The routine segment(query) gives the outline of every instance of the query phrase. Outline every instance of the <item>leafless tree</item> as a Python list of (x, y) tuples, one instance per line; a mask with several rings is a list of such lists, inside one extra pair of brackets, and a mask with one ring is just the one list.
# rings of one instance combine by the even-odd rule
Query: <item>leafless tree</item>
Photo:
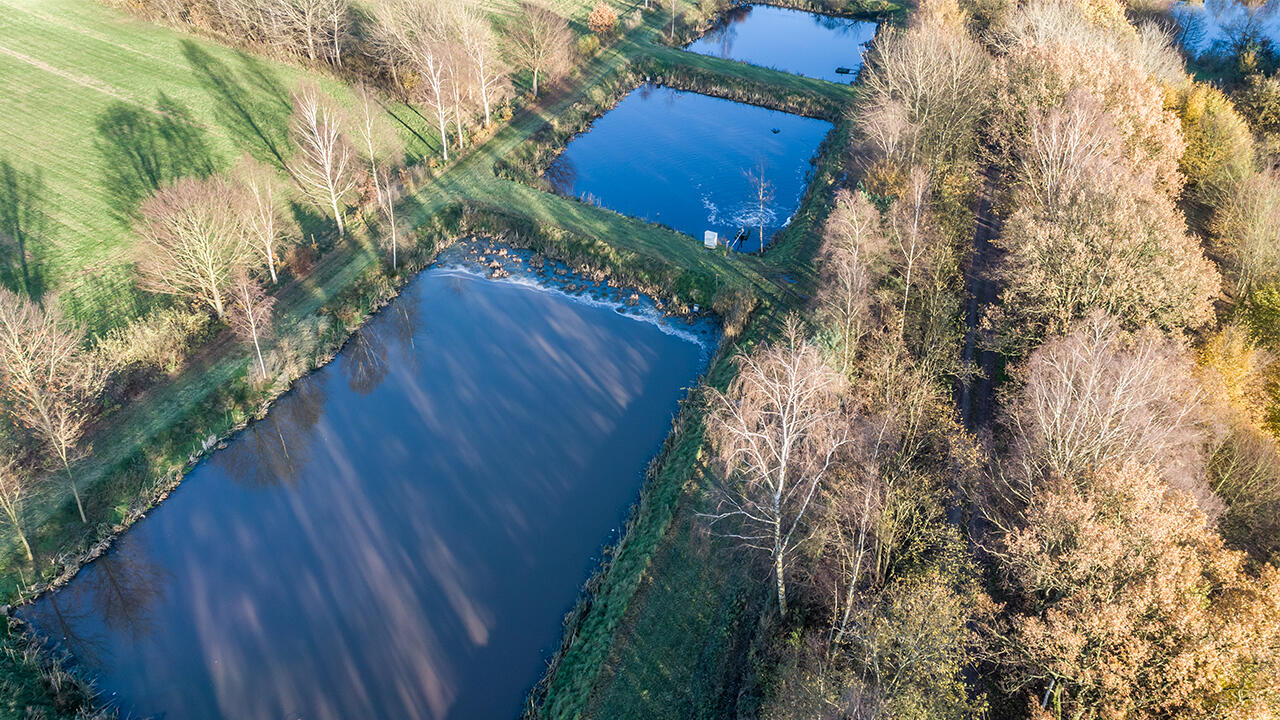
[(896, 242), (904, 283), (899, 332), (900, 338), (905, 336), (907, 312), (912, 290), (913, 276), (919, 273), (922, 260), (927, 257), (929, 246), (928, 233), (930, 229), (929, 202), (930, 183), (927, 172), (921, 167), (914, 167), (909, 175), (905, 197), (899, 199), (894, 209), (893, 236)]
[(270, 330), (275, 298), (267, 294), (261, 284), (241, 269), (234, 278), (232, 312), (230, 318), (232, 328), (240, 337), (253, 343), (259, 364), (262, 380), (267, 380), (267, 371), (260, 344), (261, 335)]
[(989, 93), (984, 79), (992, 62), (983, 48), (963, 27), (936, 13), (927, 12), (927, 7), (916, 13), (908, 29), (886, 28), (879, 33), (868, 54), (862, 82), (871, 106), (891, 104), (902, 109), (901, 120), (914, 129), (901, 148), (904, 156), (895, 159), (905, 166), (923, 165), (931, 169), (942, 160), (967, 157), (975, 136), (976, 125), (986, 104)]
[(746, 177), (752, 189), (752, 201), (756, 208), (756, 217), (760, 241), (760, 247), (763, 252), (766, 244), (765, 230), (769, 203), (773, 200), (774, 194), (773, 185), (768, 181), (763, 161), (761, 161), (757, 169), (745, 171)]
[(726, 393), (713, 391), (709, 428), (725, 477), (718, 509), (706, 515), (714, 527), (734, 523), (725, 534), (770, 556), (781, 614), (787, 613), (785, 573), (797, 546), (807, 537), (810, 507), (839, 451), (849, 438), (849, 426), (843, 408), (843, 379), (826, 365), (819, 349), (802, 338), (797, 320), (789, 320), (785, 344), (768, 347), (738, 358), (739, 373)]
[(507, 35), (509, 52), (516, 66), (532, 72), (533, 98), (538, 97), (540, 77), (556, 80), (570, 69), (572, 35), (566, 20), (545, 6), (526, 1), (520, 3), (520, 13), (508, 24)]
[(328, 206), (332, 212), (340, 235), (345, 233), (343, 213), (347, 198), (360, 182), (357, 155), (345, 130), (345, 118), (335, 103), (313, 81), (302, 81), (294, 92), (291, 132), (298, 151), (291, 168), (303, 188), (320, 207)]
[(11, 455), (0, 455), (0, 510), (24, 549), (28, 563), (34, 563), (34, 556), (26, 532), (25, 504), (35, 491), (37, 478), (29, 469), (24, 467)]
[(1022, 187), (1047, 213), (1054, 214), (1089, 183), (1105, 171), (1105, 165), (1113, 163), (1117, 137), (1110, 117), (1095, 98), (1086, 92), (1078, 90), (1069, 94), (1062, 106), (1053, 108), (1046, 112), (1036, 111), (1023, 150), (1019, 155)]
[(350, 12), (348, 0), (269, 0), (261, 4), (261, 8), (270, 15), (270, 20), (282, 39), (293, 39), (296, 45), (300, 43), (307, 58), (313, 61), (325, 56), (338, 67), (342, 67), (342, 46), (346, 36)]
[(469, 64), (473, 77), (472, 85), (478, 95), (484, 117), (484, 128), (491, 124), (492, 107), (501, 100), (507, 89), (507, 72), (500, 60), (499, 49), (492, 25), (485, 11), (479, 6), (470, 2), (459, 2), (455, 11), (455, 22), (459, 45)]
[(101, 392), (105, 375), (103, 365), (90, 353), (83, 351), (80, 344), (81, 334), (67, 329), (56, 311), (47, 311), (7, 290), (0, 288), (0, 388), (6, 402), (6, 408), (18, 425), (31, 431), (63, 466), (82, 521), (87, 522), (84, 509), (70, 465), (79, 449), (79, 444)]
[(377, 28), (376, 33), (377, 43), (391, 55), (402, 58), (418, 77), (418, 92), (434, 113), (441, 139), (443, 159), (447, 162), (449, 158), (447, 126), (450, 120), (452, 102), (449, 71), (450, 57), (456, 49), (449, 30), (450, 26), (449, 4), (427, 0), (384, 0), (375, 8)]
[(1280, 178), (1275, 171), (1254, 174), (1233, 183), (1224, 191), (1217, 205), (1211, 225), (1215, 250), (1226, 262), (1228, 272), (1234, 281), (1236, 297), (1242, 297), (1259, 284), (1280, 277)]
[(361, 83), (355, 88), (359, 106), (357, 133), (362, 151), (368, 164), (369, 173), (374, 182), (375, 199), (380, 208), (383, 204), (385, 195), (391, 192), (390, 184), (384, 182), (385, 178), (381, 168), (397, 166), (404, 148), (394, 130), (379, 111), (379, 104), (371, 89)]
[(142, 287), (153, 292), (174, 295), (209, 305), (221, 319), (225, 314), (225, 295), (234, 271), (248, 261), (250, 254), (244, 215), (235, 208), (236, 188), (218, 176), (204, 179), (185, 178), (159, 190), (141, 206), (142, 221), (140, 228), (142, 239), (137, 251), (137, 265)]
[[(379, 203), (379, 207), (388, 228), (385, 238), (391, 249), (392, 266), (393, 270), (398, 268), (399, 225), (395, 207), (395, 195), (389, 191), (383, 193)], [(389, 169), (385, 166), (379, 170), (382, 176), (381, 185), (385, 188), (390, 188), (392, 179)]]
[(460, 152), (466, 143), (466, 135), (464, 125), (465, 118), (470, 114), (469, 102), (463, 102), (473, 96), (471, 85), (473, 78), (470, 72), (469, 61), (456, 33), (456, 17), (452, 17), (450, 24), (450, 41), (447, 47), (446, 62), (446, 73), (449, 91), (452, 101), (452, 115), (455, 127), (457, 146)]
[(872, 285), (887, 260), (888, 241), (880, 226), (880, 213), (862, 192), (842, 190), (836, 197), (835, 206), (826, 223), (821, 257), (822, 280), (818, 294), (819, 316), (835, 333), (842, 374), (848, 374), (856, 351), (869, 323), (872, 304)]
[(1202, 397), (1187, 350), (1179, 343), (1150, 332), (1135, 335), (1123, 332), (1112, 318), (1096, 311), (1065, 336), (1047, 341), (1030, 356), (1022, 373), (1024, 385), (1007, 403), (1000, 423), (1006, 428), (1013, 448), (999, 469), (1000, 493), (1015, 507), (1027, 502), (1048, 478), (1075, 478), (1129, 462), (1140, 462), (1158, 470), (1170, 486), (1192, 495), (1211, 518), (1220, 512), (1219, 503), (1206, 488), (1204, 468), (1211, 435), (1201, 420)]
[(273, 285), (278, 282), (277, 269), (289, 241), (290, 235), (280, 207), (280, 185), (274, 169), (245, 154), (237, 167), (235, 177), (243, 191), (237, 199), (241, 201), (247, 240), (252, 248), (261, 256), (266, 265)]

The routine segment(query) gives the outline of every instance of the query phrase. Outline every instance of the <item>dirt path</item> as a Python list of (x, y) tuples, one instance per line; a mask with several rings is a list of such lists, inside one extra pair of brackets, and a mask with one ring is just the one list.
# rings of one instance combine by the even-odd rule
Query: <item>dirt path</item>
[(996, 170), (987, 167), (975, 210), (975, 223), (972, 253), (966, 275), (968, 298), (966, 314), (966, 333), (963, 357), (964, 365), (974, 372), (962, 381), (957, 400), (962, 422), (970, 431), (982, 427), (991, 420), (994, 407), (994, 380), (997, 356), (991, 348), (989, 333), (980, 326), (985, 311), (997, 301), (998, 288), (994, 273), (996, 254), (992, 241), (998, 231), (999, 223), (992, 211), (992, 202), (996, 184)]

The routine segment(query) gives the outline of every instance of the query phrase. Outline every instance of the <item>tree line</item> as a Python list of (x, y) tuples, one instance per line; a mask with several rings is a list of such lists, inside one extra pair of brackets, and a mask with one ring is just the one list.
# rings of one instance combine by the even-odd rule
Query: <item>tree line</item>
[[(1064, 718), (1269, 717), (1280, 709), (1280, 555), (1277, 551), (1280, 486), (1274, 363), (1265, 325), (1251, 320), (1256, 294), (1280, 268), (1274, 255), (1280, 218), (1269, 211), (1271, 170), (1249, 127), (1220, 90), (1188, 76), (1167, 24), (1131, 22), (1136, 10), (1110, 1), (1038, 0), (1017, 4), (924, 2), (904, 28), (881, 31), (867, 56), (850, 165), (862, 182), (839, 193), (825, 226), (818, 293), (804, 320), (794, 319), (777, 342), (739, 357), (739, 375), (725, 392), (712, 392), (708, 438), (715, 449), (717, 502), (703, 513), (711, 529), (760, 559), (776, 608), (768, 659), (776, 679), (760, 714), (774, 718), (997, 717)], [(994, 277), (999, 294), (976, 328), (1004, 361), (1004, 375), (989, 423), (968, 429), (958, 422), (952, 389), (981, 370), (961, 363), (964, 265)], [(988, 267), (972, 267), (973, 213), (988, 176), (1000, 221)]]
[[(564, 77), (573, 67), (575, 38), (567, 20), (546, 5), (526, 0), (496, 25), (494, 15), (476, 0), (381, 0), (365, 5), (343, 0), (145, 0), (128, 6), (154, 18), (205, 30), (240, 43), (325, 66), (357, 80), (381, 88), (406, 101), (427, 108), (436, 122), (444, 161), (448, 160), (450, 147), (463, 148), (474, 125), (482, 131), (489, 129), (495, 113), (512, 95), (511, 76), (527, 72), (535, 100), (544, 84)], [(591, 18), (590, 28), (597, 38), (608, 39), (617, 23), (617, 14), (601, 2)]]

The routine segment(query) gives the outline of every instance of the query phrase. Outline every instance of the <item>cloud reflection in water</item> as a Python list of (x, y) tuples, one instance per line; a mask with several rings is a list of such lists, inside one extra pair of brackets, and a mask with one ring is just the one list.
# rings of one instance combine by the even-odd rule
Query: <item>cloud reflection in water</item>
[(702, 348), (610, 310), (530, 288), (432, 269), (367, 326), (332, 365), (303, 381), (270, 414), (206, 463), (163, 504), (67, 587), (23, 612), (93, 669), (126, 712), (197, 718), (443, 718), (514, 717), (559, 637), (560, 623), (598, 552), (634, 500), (646, 463), (659, 447), (678, 399), (700, 369)]

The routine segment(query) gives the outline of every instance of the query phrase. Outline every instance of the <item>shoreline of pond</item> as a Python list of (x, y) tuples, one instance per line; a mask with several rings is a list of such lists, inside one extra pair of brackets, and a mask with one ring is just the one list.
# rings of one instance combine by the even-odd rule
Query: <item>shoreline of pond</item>
[[(425, 270), (415, 275), (405, 287), (389, 311), (398, 317), (403, 303), (418, 305), (428, 318), (425, 328), (429, 334), (421, 337), (428, 338), (435, 334), (429, 329), (434, 325), (429, 319), (432, 307), (436, 307), (437, 303), (421, 306), (424, 288), (435, 287), (435, 293), (441, 292), (440, 288), (453, 287), (453, 282), (464, 282), (461, 278), (466, 277), (465, 286), (477, 289), (470, 292), (478, 292), (477, 298), (500, 297), (532, 297), (536, 307), (550, 302), (555, 307), (579, 306), (578, 310), (566, 310), (572, 317), (587, 312), (587, 316), (600, 318), (607, 325), (600, 325), (601, 331), (606, 327), (611, 327), (610, 333), (622, 332), (637, 339), (641, 348), (658, 341), (641, 339), (660, 337), (664, 335), (673, 336), (661, 341), (669, 347), (672, 342), (688, 349), (679, 351), (680, 358), (697, 356), (701, 358), (695, 366), (690, 367), (692, 379), (687, 382), (686, 389), (680, 391), (680, 398), (686, 397), (689, 392), (688, 387), (696, 387), (716, 352), (718, 338), (717, 317), (701, 311), (691, 318), (660, 313), (656, 308), (654, 301), (646, 297), (641, 297), (632, 290), (606, 278), (592, 279), (576, 274), (564, 264), (528, 250), (516, 248), (493, 238), (465, 238), (453, 243), (441, 252), (433, 263)], [(191, 498), (184, 489), (184, 495), (175, 497), (186, 499), (177, 506), (157, 505), (152, 511), (162, 510), (169, 507), (177, 507), (178, 515), (166, 514), (164, 520), (155, 520), (161, 525), (152, 525), (153, 530), (140, 536), (131, 536), (128, 541), (122, 543), (122, 539), (129, 535), (129, 530), (136, 532), (149, 526), (135, 524), (125, 531), (115, 536), (110, 546), (105, 548), (104, 554), (111, 558), (118, 558), (114, 551), (117, 547), (129, 557), (137, 553), (139, 548), (171, 533), (174, 522), (183, 522), (174, 519), (187, 517), (193, 507)], [(248, 451), (244, 443), (250, 448), (259, 447), (253, 442), (251, 434), (247, 440), (243, 433), (252, 431), (254, 425), (250, 424), (246, 428), (242, 428), (237, 436), (226, 438), (209, 451), (200, 462), (203, 471), (199, 476), (189, 473), (183, 477), (200, 477), (204, 481), (197, 485), (196, 497), (205, 497), (213, 491), (218, 496), (222, 496), (222, 490), (216, 490), (218, 484), (208, 485), (222, 475), (224, 471), (216, 469), (230, 461), (212, 449), (220, 449), (227, 444), (232, 444), (232, 452), (236, 452), (240, 458), (257, 457), (244, 455)], [(340, 383), (347, 369), (346, 365), (352, 361), (351, 349), (348, 344), (334, 359), (341, 358), (344, 367), (320, 377), (306, 375), (305, 385), (299, 384), (293, 389), (305, 394), (336, 381)], [(623, 508), (634, 505), (646, 479), (643, 469), (660, 450), (654, 446), (636, 468), (637, 474), (635, 485), (617, 485), (614, 494), (620, 492), (629, 498), (623, 503)], [(594, 546), (589, 555), (584, 554), (580, 557), (576, 554), (567, 558), (547, 558), (549, 562), (575, 565), (581, 560), (585, 564), (593, 564), (600, 555), (600, 547), (618, 540), (616, 536), (602, 537), (592, 541)], [(386, 333), (388, 315), (384, 312), (372, 317), (360, 330), (366, 342), (377, 342), (370, 333)], [(50, 640), (58, 640), (57, 630), (47, 625), (48, 618), (41, 619), (40, 615), (28, 611), (23, 613), (29, 626), (41, 629), (40, 637)], [(90, 677), (101, 677), (105, 683), (107, 677), (115, 674), (109, 671), (117, 662), (97, 665), (83, 657), (82, 662), (76, 663), (75, 667), (83, 668)], [(570, 597), (570, 604), (578, 596), (582, 579), (580, 578), (569, 585), (562, 583), (547, 587), (545, 592), (551, 596), (564, 595)], [(457, 309), (451, 300), (441, 305), (453, 324), (471, 325)], [(497, 327), (486, 321), (468, 332), (480, 337), (491, 336)], [(73, 587), (73, 594), (69, 596), (63, 595), (64, 601), (76, 605), (75, 597), (83, 598), (86, 587), (83, 582)], [(551, 653), (560, 640), (559, 631), (560, 610), (550, 619), (557, 627), (556, 636), (544, 652)], [(657, 437), (664, 438), (670, 432), (666, 419), (650, 416), (650, 420), (654, 420), (663, 428)], [(284, 415), (267, 416), (267, 421), (260, 420), (256, 422), (286, 422), (279, 419), (292, 416), (287, 408)], [(612, 361), (606, 361), (603, 379), (599, 380), (606, 388), (613, 375), (607, 369)], [(136, 697), (131, 693), (125, 694), (122, 686), (115, 684), (119, 680), (114, 680), (106, 687), (120, 691), (125, 698)], [(504, 386), (500, 384), (495, 386), (497, 394), (494, 401), (501, 407)], [(478, 289), (491, 284), (507, 288), (502, 290), (494, 289), (499, 295), (494, 296), (488, 291)], [(491, 352), (483, 342), (478, 346), (474, 346), (472, 351), (486, 355)], [(440, 358), (442, 347), (455, 347), (447, 344), (428, 352), (430, 358)], [(48, 646), (55, 650), (76, 649), (56, 641)], [(505, 317), (504, 303), (493, 304), (481, 303), (493, 308)], [(296, 438), (286, 431), (289, 441), (289, 453), (294, 453)], [(632, 367), (626, 363), (634, 362), (618, 358), (619, 367)], [(101, 578), (104, 571), (100, 565), (92, 577)], [(43, 594), (39, 597), (44, 599), (44, 614), (48, 612), (48, 598)], [(645, 328), (625, 329), (633, 323), (641, 323)], [(616, 522), (623, 522), (631, 515), (627, 510)], [(534, 408), (527, 413), (528, 417), (536, 416), (541, 412)], [(519, 688), (519, 695), (524, 696), (528, 691), (528, 686)], [(161, 615), (172, 614), (172, 610), (156, 610)], [(539, 673), (529, 681), (531, 686), (542, 675)], [(556, 297), (543, 300), (536, 298), (548, 294)], [(557, 373), (555, 382), (562, 382), (565, 378)], [(205, 460), (215, 463), (214, 468), (207, 467)], [(451, 322), (440, 319), (441, 328)], [(433, 361), (424, 356), (423, 362), (430, 365)], [(205, 501), (197, 501), (197, 507), (205, 507)], [(268, 424), (268, 434), (274, 437), (274, 432)], [(86, 563), (81, 569), (91, 568), (93, 563)], [(520, 316), (518, 311), (510, 317), (514, 320)], [(114, 559), (107, 567), (122, 562)], [(512, 307), (525, 307), (522, 301)], [(682, 405), (683, 401), (673, 407), (672, 412)], [(139, 710), (152, 710), (138, 705)], [(452, 361), (444, 359), (446, 366)], [(162, 564), (174, 567), (171, 562)], [(418, 345), (425, 350), (428, 345)], [(176, 589), (178, 593), (180, 598), (182, 590)], [(120, 677), (128, 677), (127, 671)], [(594, 351), (599, 356), (600, 348)], [(650, 431), (655, 429), (650, 422)], [(611, 316), (619, 320), (608, 320)], [(313, 476), (314, 481), (321, 476)], [(72, 637), (79, 635), (77, 630)], [(497, 344), (505, 346), (504, 341)], [(449, 278), (459, 277), (456, 281)], [(222, 464), (217, 461), (221, 456)], [(197, 542), (192, 548), (199, 547)], [(583, 368), (590, 369), (591, 364)], [(532, 365), (537, 368), (537, 361)], [(162, 553), (157, 558), (166, 556)], [(79, 657), (79, 650), (74, 654)], [(630, 333), (641, 333), (634, 336)]]
[[(724, 339), (741, 328), (726, 327), (714, 309), (687, 302), (676, 291), (664, 292), (660, 287), (622, 280), (627, 268), (611, 268), (607, 258), (582, 259), (562, 245), (566, 239), (554, 237), (554, 230), (529, 235), (503, 226), (503, 217), (479, 213), (479, 225), (498, 225), (496, 230), (479, 229), (436, 237), (419, 261), (408, 260), (389, 286), (372, 300), (354, 324), (346, 324), (340, 339), (312, 357), (308, 368), (282, 384), (277, 382), (246, 414), (245, 418), (206, 438), (201, 449), (191, 454), (180, 469), (153, 480), (151, 486), (132, 499), (133, 505), (125, 517), (78, 554), (59, 556), (62, 571), (51, 579), (19, 590), (16, 601), (0, 607), (0, 615), (8, 620), (10, 634), (46, 676), (74, 681), (90, 700), (94, 713), (101, 709), (92, 683), (72, 656), (57, 647), (15, 612), (66, 586), (86, 567), (111, 550), (118, 540), (171, 496), (196, 468), (254, 424), (261, 421), (278, 402), (295, 391), (300, 382), (327, 367), (367, 325), (423, 275), (436, 268), (455, 246), (471, 245), (473, 251), (482, 245), (501, 261), (502, 272), (495, 274), (491, 265), (454, 269), (497, 282), (538, 282), (544, 291), (561, 293), (574, 302), (598, 301), (598, 295), (611, 295), (622, 305), (634, 294), (667, 319), (693, 325), (700, 322), (714, 327), (713, 337), (701, 341), (706, 356), (692, 386), (696, 388), (729, 345)], [(626, 516), (624, 527), (632, 524), (639, 499)], [(639, 489), (642, 497), (651, 480), (646, 476)], [(686, 402), (681, 400), (676, 418), (685, 413)], [(339, 295), (333, 302), (349, 305), (348, 298)], [(597, 580), (598, 570), (587, 577), (587, 585)], [(504, 246), (507, 250), (505, 257), (496, 252)], [(320, 314), (337, 313), (322, 307)]]
[[(560, 293), (576, 301), (616, 296), (620, 304), (631, 305), (622, 295), (635, 296), (637, 305), (643, 298), (665, 318), (682, 320), (692, 326), (700, 322), (715, 324), (716, 334), (701, 340), (691, 340), (711, 349), (706, 361), (709, 366), (721, 346), (723, 328), (716, 321), (720, 318), (710, 309), (696, 305), (686, 306), (674, 301), (665, 301), (641, 289), (615, 282), (609, 271), (583, 266), (575, 269), (546, 253), (522, 246), (508, 238), (495, 238), (478, 234), (450, 240), (437, 246), (434, 258), (425, 266), (403, 277), (403, 282), (368, 311), (339, 344), (316, 358), (312, 367), (260, 402), (257, 413), (205, 441), (204, 449), (192, 455), (180, 473), (160, 485), (145, 509), (129, 517), (83, 553), (74, 557), (74, 565), (49, 581), (31, 586), (16, 602), (3, 606), (6, 615), (12, 620), (14, 610), (64, 586), (85, 566), (109, 550), (113, 542), (167, 498), (194, 469), (251, 425), (263, 419), (277, 401), (294, 391), (297, 383), (326, 367), (336, 359), (360, 330), (407, 289), (421, 275), (434, 269), (463, 269), (476, 276), (499, 282), (532, 279), (546, 290)], [(495, 263), (438, 265), (442, 258), (455, 246), (471, 244), (472, 257), (492, 258)], [(491, 270), (487, 274), (473, 269), (479, 267)], [(500, 267), (505, 274), (491, 273)], [(489, 244), (480, 253), (480, 244)]]

